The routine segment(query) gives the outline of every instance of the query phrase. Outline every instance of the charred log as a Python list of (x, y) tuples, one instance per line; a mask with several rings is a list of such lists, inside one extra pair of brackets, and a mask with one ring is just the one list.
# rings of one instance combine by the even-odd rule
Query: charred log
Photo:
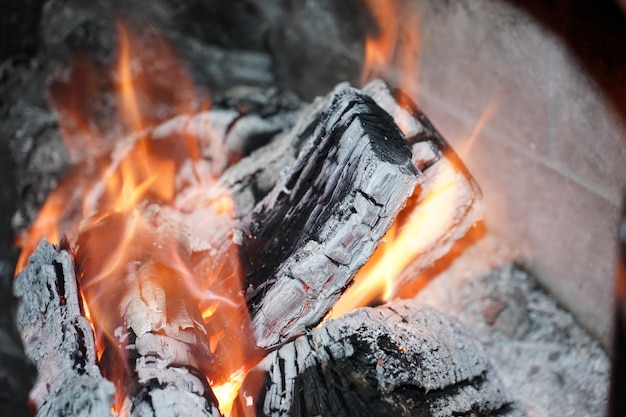
[[(121, 408), (128, 408), (130, 415), (139, 417), (156, 416), (220, 416), (216, 401), (206, 379), (204, 368), (209, 361), (209, 350), (202, 318), (183, 278), (187, 271), (186, 250), (171, 225), (163, 224), (157, 228), (148, 220), (138, 220), (137, 224), (129, 225), (130, 220), (120, 215), (110, 215), (82, 233), (78, 240), (77, 263), (81, 268), (81, 284), (92, 313), (103, 336), (103, 343), (106, 347), (103, 356), (103, 365), (106, 375), (117, 382), (118, 391), (128, 395)], [(130, 235), (132, 240), (128, 245), (122, 244)], [(133, 227), (134, 234), (128, 234), (128, 227)]]
[(404, 302), (399, 302), (389, 306), (361, 309), (335, 320), (327, 322), (307, 335), (298, 338), (270, 354), (249, 374), (240, 391), (234, 415), (240, 417), (249, 415), (266, 416), (448, 416), (512, 416), (525, 415), (508, 398), (491, 366), (481, 345), (467, 334), (461, 325), (430, 308)]
[[(435, 200), (445, 201), (445, 205), (450, 211), (446, 214), (449, 219), (447, 226), (428, 236), (422, 236), (416, 233), (416, 238), (426, 242), (414, 247), (407, 247), (406, 250), (414, 253), (414, 259), (395, 281), (401, 286), (416, 277), (436, 261), (449, 252), (453, 244), (465, 235), (483, 216), (482, 194), (478, 185), (460, 159), (435, 128), (429, 120), (407, 96), (399, 90), (393, 89), (380, 80), (375, 80), (362, 89), (368, 94), (386, 111), (393, 117), (411, 145), (413, 153), (412, 162), (422, 173), (420, 187), (407, 203), (407, 211), (413, 215), (419, 215), (419, 207)], [(398, 222), (401, 229), (404, 220), (402, 214)]]
[(293, 167), (286, 172), (273, 189), (242, 222), (241, 255), (245, 271), (244, 283), (258, 346), (270, 347), (303, 333), (317, 324), (330, 309), (358, 270), (366, 261), (374, 250), (417, 183), (419, 173), (411, 163), (411, 152), (407, 142), (390, 117), (368, 97), (351, 88), (344, 88), (334, 94)]
[(280, 174), (285, 168), (293, 166), (301, 151), (319, 123), (324, 112), (329, 106), (334, 95), (346, 87), (346, 84), (341, 84), (329, 95), (318, 98), (301, 112), (296, 122), (291, 130), (278, 136), (268, 144), (260, 148), (228, 169), (220, 179), (222, 186), (229, 191), (236, 204), (236, 216), (240, 218), (250, 214), (254, 208), (276, 185), (280, 178)]
[(25, 346), (26, 354), (37, 366), (39, 377), (30, 395), (38, 415), (112, 416), (114, 386), (103, 377), (97, 365), (93, 331), (89, 323), (84, 317), (74, 271), (72, 256), (65, 250), (56, 248), (44, 240), (31, 257), (27, 268), (17, 276), (14, 285), (14, 294), (17, 299), (16, 322)]

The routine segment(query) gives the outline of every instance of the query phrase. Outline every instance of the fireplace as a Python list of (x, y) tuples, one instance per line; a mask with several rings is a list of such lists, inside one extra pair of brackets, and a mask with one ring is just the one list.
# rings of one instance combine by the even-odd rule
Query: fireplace
[[(419, 24), (420, 36), (411, 38), (403, 31), (396, 32), (398, 49), (414, 48), (414, 57), (387, 56), (393, 64), (374, 66), (368, 70), (387, 79), (392, 84), (401, 85), (455, 149), (482, 188), (486, 210), (485, 222), (490, 234), (497, 235), (492, 251), (506, 244), (527, 269), (534, 273), (542, 285), (608, 348), (610, 344), (616, 243), (621, 188), (626, 184), (623, 99), (618, 94), (623, 83), (625, 33), (620, 25), (624, 18), (616, 5), (593, 6), (582, 0), (571, 4), (525, 1), (435, 2), (437, 1), (400, 2), (397, 10), (418, 10), (416, 20), (400, 18), (399, 28)], [(326, 94), (339, 82), (347, 80), (357, 85), (362, 75), (363, 34), (371, 32), (376, 16), (351, 14), (356, 1), (339, 6), (331, 2), (275, 2), (261, 6), (242, 1), (228, 7), (194, 2), (181, 6), (146, 11), (145, 21), (155, 25), (154, 31), (170, 35), (183, 58), (196, 57), (191, 63), (196, 82), (213, 94), (242, 83), (258, 86), (280, 85), (307, 99)], [(7, 201), (18, 201), (17, 215), (12, 207), (3, 206), (16, 229), (27, 225), (67, 167), (67, 159), (48, 113), (36, 111), (46, 107), (41, 96), (20, 108), (9, 106), (3, 128), (24, 140), (12, 143), (12, 153), (17, 170), (8, 170)], [(28, 63), (29, 47), (64, 45), (50, 59), (65, 60), (75, 47), (85, 47), (91, 61), (106, 62), (116, 49), (112, 36), (100, 32), (102, 21), (92, 16), (88, 8), (73, 16), (54, 12), (65, 5), (51, 0), (42, 11), (44, 18), (54, 18), (38, 40), (26, 43), (12, 58), (4, 79), (10, 87), (25, 81), (14, 71), (23, 69), (32, 89), (49, 87), (46, 62)], [(221, 15), (220, 23), (209, 29), (191, 17)], [(28, 142), (44, 136), (50, 145), (41, 148)], [(216, 49), (202, 49), (202, 45), (217, 45)], [(175, 26), (188, 21), (183, 31)], [(23, 123), (29, 116), (37, 123)], [(33, 23), (31, 15), (23, 21)]]

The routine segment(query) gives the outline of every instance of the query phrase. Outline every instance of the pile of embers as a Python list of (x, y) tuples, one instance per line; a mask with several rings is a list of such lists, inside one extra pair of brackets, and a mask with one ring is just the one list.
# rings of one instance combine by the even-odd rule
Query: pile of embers
[[(176, 196), (167, 204), (156, 192), (130, 211), (108, 210), (107, 187), (70, 181), (69, 194), (93, 202), (90, 220), (67, 228), (75, 235), (57, 247), (42, 242), (15, 281), (14, 292), (18, 299), (17, 322), (29, 357), (38, 365), (39, 377), (31, 396), (39, 415), (73, 414), (192, 415), (366, 415), (523, 415), (533, 399), (515, 396), (511, 391), (532, 392), (521, 380), (502, 382), (492, 360), (506, 370), (508, 359), (524, 360), (525, 338), (533, 342), (532, 353), (562, 367), (585, 354), (594, 359), (557, 372), (589, 372), (600, 381), (608, 375), (603, 351), (525, 278), (520, 270), (504, 268), (489, 285), (470, 284), (471, 293), (487, 291), (473, 305), (465, 283), (448, 289), (460, 313), (481, 312), (473, 321), (489, 340), (487, 350), (463, 325), (414, 300), (390, 302), (376, 308), (362, 308), (333, 320), (323, 320), (395, 222), (400, 234), (432, 197), (445, 195), (452, 208), (445, 228), (430, 230), (427, 243), (403, 248), (413, 259), (395, 278), (400, 288), (450, 250), (452, 244), (470, 229), (480, 217), (480, 194), (472, 179), (424, 116), (412, 104), (402, 105), (383, 82), (375, 81), (360, 90), (344, 85), (282, 121), (281, 130), (258, 115), (218, 109), (174, 119), (135, 136), (107, 157), (108, 166), (121, 167), (138, 146), (174, 161)], [(200, 157), (195, 160), (180, 151), (189, 136), (198, 138)], [(563, 325), (576, 329), (571, 337), (555, 336), (552, 328)], [(273, 137), (251, 152), (244, 150), (263, 133)], [(546, 318), (537, 318), (532, 310), (542, 303), (550, 306)], [(545, 379), (554, 369), (543, 370), (535, 363), (533, 372)], [(605, 396), (606, 385), (597, 382), (590, 387)], [(224, 159), (215, 156), (214, 149), (227, 145)], [(72, 197), (63, 209), (74, 212)], [(374, 270), (384, 253), (370, 261)], [(590, 351), (571, 348), (582, 342)], [(594, 400), (589, 407), (602, 407), (602, 400)], [(582, 389), (570, 381), (561, 386)]]
[[(132, 62), (121, 45), (118, 100), (124, 128), (111, 128), (106, 137), (92, 138), (82, 126), (102, 122), (83, 118), (65, 87), (81, 77), (71, 70), (64, 81), (50, 86), (52, 103), (74, 165), (42, 208), (38, 218), (19, 241), (24, 250), (12, 291), (17, 299), (16, 321), (27, 358), (36, 364), (38, 377), (33, 387), (26, 373), (4, 365), (2, 377), (17, 401), (29, 399), (36, 415), (233, 416), (382, 416), (565, 415), (576, 412), (598, 414), (605, 408), (608, 385), (608, 361), (600, 346), (534, 284), (532, 280), (493, 239), (483, 239), (429, 284), (418, 279), (482, 218), (480, 191), (462, 163), (416, 106), (378, 79), (357, 90), (345, 83), (308, 105), (270, 89), (235, 89), (208, 111), (189, 111), (183, 104), (189, 95), (183, 87), (169, 95), (167, 121), (149, 124), (132, 75)], [(86, 150), (85, 139), (95, 142)]]

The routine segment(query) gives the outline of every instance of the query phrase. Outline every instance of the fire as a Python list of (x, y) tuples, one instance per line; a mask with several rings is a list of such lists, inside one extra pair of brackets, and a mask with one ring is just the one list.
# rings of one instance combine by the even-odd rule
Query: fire
[(361, 77), (365, 82), (377, 75), (382, 70), (389, 66), (393, 58), (398, 36), (398, 26), (396, 21), (398, 8), (396, 1), (368, 0), (366, 3), (377, 24), (373, 34), (368, 36), (365, 41), (365, 54)]
[[(76, 166), (51, 194), (30, 230), (17, 238), (22, 251), (17, 270), (21, 270), (42, 237), (56, 244), (64, 235), (75, 248), (84, 313), (95, 329), (99, 359), (127, 363), (125, 343), (119, 329), (129, 326), (137, 336), (147, 331), (168, 332), (168, 326), (180, 326), (180, 331), (196, 326), (196, 334), (206, 334), (206, 346), (210, 345), (212, 358), (192, 358), (214, 388), (223, 413), (227, 414), (243, 378), (256, 359), (241, 287), (237, 255), (228, 232), (234, 209), (232, 199), (214, 184), (221, 168), (202, 159), (197, 133), (185, 128), (174, 137), (155, 140), (150, 136), (150, 128), (175, 116), (184, 117), (207, 107), (207, 102), (197, 98), (188, 77), (160, 38), (128, 31), (124, 25), (118, 25), (118, 60), (114, 69), (98, 67), (78, 58), (66, 79), (52, 86), (50, 97), (64, 140)], [(212, 250), (192, 256), (190, 245), (190, 226), (184, 222), (187, 216), (196, 216), (217, 234), (222, 242)], [(104, 372), (118, 385), (115, 409), (124, 416), (130, 408), (124, 390), (125, 366), (114, 365)], [(111, 86), (115, 86), (118, 117), (103, 117), (97, 102)], [(187, 300), (189, 312), (181, 314), (181, 299)], [(150, 312), (139, 320), (132, 315), (138, 310)]]
[[(353, 284), (340, 298), (326, 318), (336, 318), (356, 308), (378, 302), (386, 302), (402, 291), (398, 281), (404, 271), (416, 257), (429, 249), (453, 223), (455, 215), (455, 203), (459, 189), (458, 176), (463, 174), (451, 163), (443, 166), (429, 181), (433, 181), (425, 195), (421, 195), (421, 186), (417, 186), (413, 199), (415, 204), (409, 204), (400, 214), (373, 255), (357, 274)], [(371, 13), (376, 20), (378, 29), (374, 36), (367, 37), (362, 78), (363, 83), (382, 73), (394, 78), (404, 93), (396, 97), (397, 102), (403, 107), (412, 107), (408, 97), (416, 97), (418, 93), (419, 74), (420, 26), (416, 8), (392, 1), (368, 0), (367, 4)], [(401, 117), (412, 117), (407, 113), (401, 115), (397, 125), (405, 133), (408, 121)], [(470, 147), (482, 126), (480, 121), (476, 131), (466, 143)]]
[(392, 0), (393, 1), (377, 0), (366, 0), (366, 4), (376, 23), (376, 27), (371, 34), (367, 36), (365, 42), (364, 61), (361, 76), (361, 83), (364, 84), (374, 78), (382, 76), (395, 78), (395, 84), (399, 85), (405, 92), (414, 97), (417, 95), (417, 88), (419, 81), (418, 55), (420, 48), (420, 21), (415, 7)]
[[(377, 301), (389, 301), (400, 289), (397, 284), (397, 280), (403, 271), (415, 257), (422, 253), (429, 247), (441, 236), (441, 232), (449, 228), (454, 217), (454, 204), (457, 184), (456, 177), (459, 173), (449, 164), (445, 169), (437, 173), (434, 184), (429, 192), (419, 203), (415, 208), (409, 207), (409, 213), (401, 213), (399, 217), (386, 235), (383, 242), (367, 263), (363, 266), (355, 278), (354, 285), (347, 290), (335, 305), (327, 318), (334, 318), (339, 317), (358, 307), (365, 306)], [(399, 220), (403, 215), (406, 219), (401, 225)]]
[[(113, 77), (107, 68), (95, 67), (79, 59), (64, 81), (52, 86), (50, 97), (64, 140), (76, 166), (49, 197), (30, 230), (16, 239), (21, 249), (18, 272), (43, 237), (56, 244), (64, 235), (75, 248), (85, 315), (95, 328), (99, 358), (103, 362), (115, 360), (125, 365), (106, 374), (119, 386), (114, 410), (124, 416), (130, 412), (123, 379), (128, 377), (128, 333), (119, 330), (129, 328), (136, 337), (152, 331), (173, 335), (190, 330), (203, 335), (208, 357), (200, 355), (189, 360), (204, 373), (225, 415), (230, 414), (233, 401), (249, 369), (257, 363), (263, 353), (256, 350), (243, 292), (238, 254), (231, 236), (234, 205), (231, 197), (214, 182), (223, 167), (213, 167), (203, 158), (197, 136), (185, 127), (170, 138), (154, 140), (150, 128), (177, 115), (181, 124), (207, 104), (196, 97), (191, 83), (161, 39), (146, 39), (146, 35), (132, 34), (120, 24), (118, 58)], [(416, 194), (419, 204), (406, 210), (387, 233), (385, 240), (332, 311), (333, 317), (378, 300), (385, 301), (397, 294), (397, 278), (416, 255), (427, 249), (452, 220), (458, 171), (451, 165), (437, 174), (427, 196)], [(399, 61), (404, 74), (416, 72), (414, 55), (398, 54), (403, 49), (417, 49), (420, 40), (415, 31), (401, 31), (395, 19), (399, 10), (397, 2), (369, 1), (380, 30), (366, 41), (365, 79)], [(112, 116), (97, 105), (104, 83), (115, 85), (117, 118)], [(193, 239), (207, 239), (210, 248), (194, 249)], [(150, 44), (149, 48), (136, 47), (135, 38)], [(199, 223), (211, 232), (192, 230)], [(407, 17), (411, 29), (418, 27), (412, 17)], [(145, 52), (159, 50), (158, 58)], [(141, 321), (132, 315), (142, 311)]]

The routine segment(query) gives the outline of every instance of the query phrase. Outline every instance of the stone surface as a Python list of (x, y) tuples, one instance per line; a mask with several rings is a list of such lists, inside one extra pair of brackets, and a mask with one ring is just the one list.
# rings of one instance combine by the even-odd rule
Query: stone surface
[(614, 6), (595, 7), (589, 2), (538, 2), (531, 0), (513, 3), (492, 0), (446, 2), (422, 0), (418, 4), (422, 18), (419, 76), (419, 102), (425, 112), (460, 155), (484, 191), (487, 226), (516, 242), (524, 249), (529, 263), (543, 285), (574, 313), (578, 319), (607, 345), (611, 326), (611, 309), (620, 195), (626, 185), (626, 133), (623, 119), (626, 107), (615, 91), (623, 91), (626, 84), (622, 69), (626, 68), (625, 39), (619, 25), (624, 18)]

